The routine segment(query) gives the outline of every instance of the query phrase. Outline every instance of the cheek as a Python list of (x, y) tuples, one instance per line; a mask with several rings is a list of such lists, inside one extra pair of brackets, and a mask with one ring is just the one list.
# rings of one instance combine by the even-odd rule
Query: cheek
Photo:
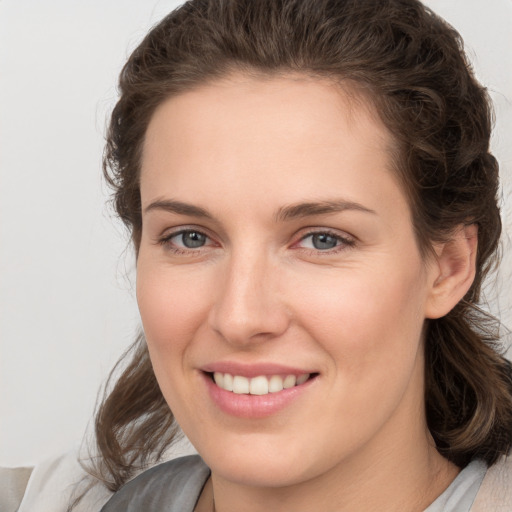
[(156, 265), (148, 265), (143, 261), (139, 261), (137, 271), (137, 300), (147, 342), (151, 352), (158, 353), (162, 356), (185, 349), (193, 338), (196, 331), (207, 315), (208, 307), (209, 286), (204, 279), (196, 285), (197, 277), (193, 278), (182, 271), (178, 273), (170, 270), (164, 271)]
[(331, 431), (339, 431), (339, 417), (351, 418), (345, 424), (345, 438), (348, 444), (361, 439), (380, 428), (400, 405), (404, 396), (413, 394), (419, 404), (423, 392), (422, 373), (423, 363), (421, 337), (424, 320), (421, 311), (422, 298), (416, 277), (394, 275), (392, 280), (389, 274), (385, 277), (372, 276), (367, 272), (334, 284), (329, 293), (319, 291), (297, 294), (308, 299), (304, 306), (309, 311), (301, 316), (309, 323), (304, 326), (329, 357), (331, 371), (327, 373), (332, 381), (330, 399), (337, 412), (332, 417)]
[(412, 366), (419, 346), (424, 319), (425, 290), (422, 284), (423, 274), (419, 263), (410, 271), (404, 272), (391, 267), (384, 271), (380, 268), (373, 272), (371, 268), (338, 272), (322, 280), (317, 278), (313, 287), (307, 282), (302, 282), (297, 291), (297, 296), (302, 298), (297, 307), (303, 312), (297, 316), (303, 319), (304, 326), (331, 356), (333, 363), (341, 373), (355, 379), (370, 380), (370, 376), (381, 376), (375, 382), (389, 377), (389, 368), (403, 367), (407, 373), (407, 366)]
[(166, 400), (177, 419), (194, 417), (194, 402), (187, 399), (190, 382), (184, 378), (184, 368), (189, 367), (189, 357), (198, 338), (198, 331), (204, 324), (207, 312), (208, 288), (203, 281), (202, 286), (196, 286), (185, 271), (173, 272), (168, 268), (163, 270), (161, 266), (149, 264), (139, 257), (137, 268), (137, 300), (150, 357), (155, 375)]

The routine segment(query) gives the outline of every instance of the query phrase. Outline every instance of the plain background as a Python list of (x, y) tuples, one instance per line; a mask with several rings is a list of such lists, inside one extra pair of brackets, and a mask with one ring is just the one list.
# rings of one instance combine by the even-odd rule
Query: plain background
[[(33, 464), (49, 456), (63, 452), (79, 443), (91, 418), (99, 388), (119, 355), (132, 341), (139, 322), (134, 295), (134, 264), (126, 233), (106, 204), (108, 193), (101, 176), (101, 157), (106, 117), (116, 101), (116, 78), (125, 60), (150, 27), (180, 2), (173, 0), (91, 0), (83, 3), (66, 0), (0, 0), (0, 466)], [(480, 0), (430, 0), (425, 2), (454, 25), (462, 34), (479, 79), (488, 86), (496, 105), (497, 127), (492, 146), (502, 166), (505, 259), (498, 277), (492, 280), (488, 296), (492, 311), (501, 316), (503, 323), (512, 328), (512, 294), (509, 290), (512, 274), (512, 152), (512, 0), (493, 0), (485, 3)]]

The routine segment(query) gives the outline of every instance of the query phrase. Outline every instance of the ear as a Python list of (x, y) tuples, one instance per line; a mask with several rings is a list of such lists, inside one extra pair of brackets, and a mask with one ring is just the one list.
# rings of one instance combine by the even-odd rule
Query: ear
[(431, 288), (427, 300), (425, 316), (431, 319), (439, 318), (449, 313), (464, 296), (473, 283), (475, 275), (478, 234), (478, 227), (473, 224), (468, 226), (459, 226), (449, 241), (438, 245), (434, 247), (436, 255), (431, 263)]

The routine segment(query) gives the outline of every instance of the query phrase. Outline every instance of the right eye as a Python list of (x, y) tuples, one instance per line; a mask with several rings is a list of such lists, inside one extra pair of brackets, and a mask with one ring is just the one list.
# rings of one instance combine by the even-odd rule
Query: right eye
[(179, 251), (185, 251), (199, 249), (206, 246), (213, 245), (213, 241), (205, 234), (200, 231), (193, 229), (184, 229), (167, 235), (160, 240), (161, 244), (172, 250)]

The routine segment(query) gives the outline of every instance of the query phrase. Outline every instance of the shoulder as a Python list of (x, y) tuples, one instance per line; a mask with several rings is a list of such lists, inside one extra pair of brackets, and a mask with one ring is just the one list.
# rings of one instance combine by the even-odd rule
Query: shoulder
[(509, 512), (512, 508), (512, 453), (507, 456), (503, 456), (492, 466), (487, 471), (479, 490), (470, 512)]
[(126, 484), (118, 491), (112, 497), (101, 510), (101, 512), (139, 512), (143, 510), (147, 512), (155, 512), (163, 510), (170, 512), (192, 512), (201, 491), (210, 473), (209, 469), (198, 455), (177, 458), (151, 468), (141, 474)]

